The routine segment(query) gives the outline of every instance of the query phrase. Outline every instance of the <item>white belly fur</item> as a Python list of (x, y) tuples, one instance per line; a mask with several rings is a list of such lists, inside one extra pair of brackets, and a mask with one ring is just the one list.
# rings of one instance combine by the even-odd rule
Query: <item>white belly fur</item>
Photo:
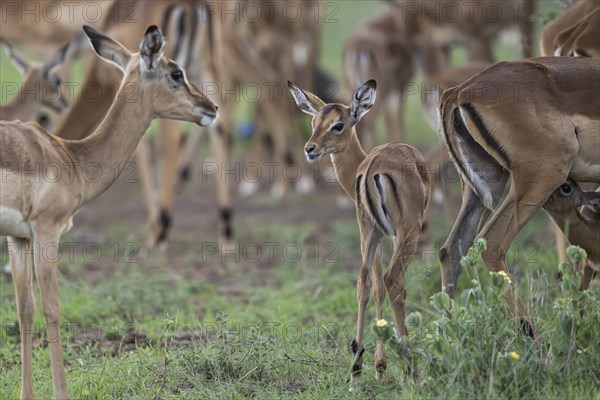
[(15, 209), (0, 206), (0, 236), (11, 236), (21, 238), (31, 238), (31, 228), (28, 222), (24, 220), (23, 214)]

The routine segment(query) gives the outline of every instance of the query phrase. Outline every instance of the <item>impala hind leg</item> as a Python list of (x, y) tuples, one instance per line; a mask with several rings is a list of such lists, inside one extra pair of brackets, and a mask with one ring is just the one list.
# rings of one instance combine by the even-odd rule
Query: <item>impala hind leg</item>
[[(380, 320), (383, 319), (383, 303), (384, 305), (386, 291), (384, 281), (383, 272), (381, 264), (381, 252), (382, 246), (380, 241), (377, 247), (376, 255), (373, 257), (373, 261), (371, 265), (371, 269), (373, 288), (373, 294), (376, 311), (376, 320)], [(383, 374), (387, 368), (387, 357), (385, 351), (384, 343), (379, 339), (377, 339), (376, 348), (374, 356), (374, 364), (377, 377), (378, 380), (382, 380)]]
[(387, 136), (387, 142), (402, 142), (404, 137), (404, 103), (402, 100), (402, 95), (400, 91), (396, 90), (391, 90), (385, 100), (384, 108), (384, 114)]
[(192, 179), (193, 162), (197, 155), (198, 149), (203, 138), (206, 132), (206, 128), (202, 127), (194, 127), (191, 133), (189, 133), (182, 144), (180, 160), (178, 171), (176, 193), (181, 194), (184, 190), (186, 186)]
[[(463, 183), (463, 189), (462, 204), (459, 214), (445, 243), (440, 250), (439, 255), (442, 277), (442, 288), (450, 297), (454, 298), (459, 277), (462, 271), (460, 260), (462, 256), (466, 254), (474, 239), (478, 232), (481, 221), (485, 219), (489, 212), (485, 207), (477, 194), (467, 185)], [(500, 197), (508, 175), (504, 172), (499, 178), (497, 184), (492, 190), (493, 197), (496, 198)]]
[[(285, 114), (287, 108), (285, 102), (282, 98), (264, 99), (264, 105), (268, 120), (273, 128), (270, 132), (273, 140), (275, 165), (274, 172), (275, 176), (271, 176), (271, 193), (274, 197), (281, 198), (289, 194), (291, 183), (285, 177), (284, 171), (285, 167), (293, 162), (293, 156), (290, 150), (290, 144), (288, 128), (288, 118)], [(278, 104), (283, 101), (284, 103)]]
[(35, 299), (32, 285), (33, 273), (32, 244), (30, 240), (7, 237), (8, 243), (12, 276), (15, 289), (15, 293), (20, 334), (21, 362), (21, 368), (22, 382), (20, 399), (34, 399), (32, 379), (32, 349), (33, 323), (35, 308)]
[[(399, 233), (396, 237), (393, 254), (386, 271), (384, 275), (384, 279), (390, 304), (392, 309), (399, 336), (407, 336), (408, 332), (405, 324), (406, 312), (406, 299), (407, 293), (406, 286), (405, 273), (409, 265), (411, 259), (415, 252), (420, 231), (420, 227), (415, 227), (414, 231), (404, 235)], [(414, 366), (408, 365), (408, 370), (415, 374), (416, 370)]]
[(369, 300), (371, 285), (371, 278), (369, 269), (373, 264), (375, 258), (377, 246), (381, 238), (380, 234), (377, 233), (364, 222), (360, 224), (361, 238), (361, 246), (362, 262), (357, 283), (357, 299), (358, 305), (357, 328), (357, 334), (355, 339), (351, 344), (355, 359), (352, 368), (352, 377), (360, 375), (362, 371), (363, 355), (364, 351), (363, 347), (364, 329), (366, 309)]
[[(490, 271), (503, 271), (509, 274), (505, 259), (507, 251), (515, 237), (522, 228), (543, 205), (555, 189), (565, 180), (566, 176), (556, 173), (545, 174), (545, 180), (537, 179), (534, 184), (526, 180), (512, 178), (510, 191), (500, 207), (484, 227), (479, 235), (487, 241), (487, 247), (481, 256)], [(507, 304), (513, 313), (520, 317), (522, 331), (530, 336), (536, 338), (537, 332), (533, 323), (529, 317), (523, 303), (514, 291), (513, 285), (505, 297)]]
[[(150, 165), (150, 145), (149, 140), (143, 138), (138, 145), (135, 153), (135, 157), (138, 168), (138, 174), (143, 190), (144, 200), (147, 208), (148, 220), (150, 223), (150, 229), (153, 230), (152, 221), (158, 220), (158, 204), (155, 197), (155, 170)], [(151, 250), (155, 245), (155, 235), (149, 233), (146, 243), (146, 247)]]
[(230, 146), (233, 117), (231, 105), (224, 105), (221, 109), (219, 118), (209, 128), (213, 151), (217, 167), (218, 173), (216, 179), (217, 198), (219, 211), (219, 237), (220, 243), (226, 246), (231, 246), (233, 241), (233, 212), (231, 198), (231, 187), (226, 172), (235, 169), (230, 163)]
[[(479, 230), (480, 223), (486, 218), (489, 212), (485, 207), (481, 199), (474, 189), (464, 182), (464, 177), (462, 177), (462, 204), (459, 214), (445, 243), (439, 253), (442, 275), (442, 289), (453, 298), (455, 294), (457, 282), (462, 270), (460, 263), (461, 257), (466, 254)], [(499, 200), (506, 185), (509, 174), (478, 146), (473, 146), (469, 150), (471, 163), (467, 166), (472, 169), (467, 173), (477, 175), (479, 183), (483, 184), (490, 195), (494, 204)]]
[(179, 159), (179, 155), (181, 144), (181, 131), (179, 122), (174, 120), (159, 119), (159, 150), (160, 168), (159, 191), (160, 195), (157, 214), (151, 222), (151, 229), (148, 241), (153, 247), (160, 246), (166, 243), (172, 223), (172, 207), (175, 195), (175, 190), (178, 179)]

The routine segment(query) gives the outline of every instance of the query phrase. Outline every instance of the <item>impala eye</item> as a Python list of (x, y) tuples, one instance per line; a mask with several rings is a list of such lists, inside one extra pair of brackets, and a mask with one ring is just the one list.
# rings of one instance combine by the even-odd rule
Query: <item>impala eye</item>
[(332, 128), (333, 131), (340, 132), (344, 129), (344, 123), (340, 123), (342, 122), (338, 123), (334, 126)]
[(183, 80), (183, 72), (180, 70), (176, 70), (171, 73), (171, 77), (175, 82), (179, 82)]
[(568, 196), (571, 195), (572, 191), (572, 189), (570, 185), (566, 183), (560, 187), (561, 194)]

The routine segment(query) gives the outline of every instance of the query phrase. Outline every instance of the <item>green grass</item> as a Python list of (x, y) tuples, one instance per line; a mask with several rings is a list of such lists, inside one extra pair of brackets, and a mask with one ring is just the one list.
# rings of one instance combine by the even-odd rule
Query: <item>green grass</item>
[[(383, 382), (376, 382), (372, 356), (378, 336), (371, 327), (374, 317), (371, 303), (369, 308), (364, 375), (350, 385), (347, 381), (353, 356), (347, 347), (355, 335), (356, 315), (355, 285), (360, 256), (357, 223), (350, 217), (330, 223), (308, 221), (292, 225), (250, 217), (237, 233), (241, 241), (297, 243), (304, 249), (319, 249), (318, 257), (308, 251), (296, 262), (279, 254), (264, 265), (247, 260), (203, 263), (200, 246), (171, 243), (182, 248), (176, 266), (166, 253), (135, 254), (136, 263), (99, 261), (107, 269), (95, 272), (93, 263), (78, 258), (71, 263), (64, 259), (59, 262), (65, 359), (70, 395), (78, 399), (116, 398), (159, 399), (316, 399), (537, 398), (600, 399), (600, 342), (600, 309), (596, 287), (580, 297), (557, 283), (558, 266), (554, 252), (538, 232), (547, 226), (543, 216), (535, 219), (518, 237), (509, 256), (512, 278), (542, 334), (545, 359), (540, 356), (540, 347), (517, 334), (516, 324), (496, 295), (504, 288), (477, 263), (465, 269), (460, 281), (457, 302), (451, 306), (455, 318), (449, 321), (439, 307), (445, 307), (443, 295), (436, 294), (441, 287), (437, 252), (449, 229), (448, 220), (433, 221), (432, 242), (411, 265), (407, 272), (410, 339), (405, 343), (388, 336), (388, 368)], [(0, 281), (0, 399), (18, 398), (20, 385), (18, 327), (12, 283), (3, 276)], [(323, 66), (339, 80), (343, 41), (360, 23), (386, 9), (378, 2), (339, 2), (338, 22), (324, 25)], [(52, 383), (38, 289), (35, 323), (34, 385), (37, 398), (52, 398)], [(426, 146), (436, 140), (413, 97), (407, 111), (408, 141)], [(104, 235), (121, 244), (143, 236), (146, 226), (130, 226), (129, 221), (116, 221)], [(18, 80), (18, 75), (1, 52), (0, 82)], [(496, 51), (505, 58), (514, 58), (517, 50), (501, 43)], [(417, 363), (420, 375), (414, 380), (404, 367), (406, 360)], [(564, 330), (571, 319), (580, 323), (580, 337)], [(270, 208), (272, 199), (252, 199), (256, 207)], [(577, 317), (577, 306), (587, 305), (587, 317)], [(387, 304), (383, 316), (389, 321), (393, 320)], [(457, 51), (454, 57), (460, 63), (465, 54)], [(102, 254), (114, 254), (106, 243)], [(512, 350), (520, 355), (519, 361), (509, 356)], [(551, 8), (550, 1), (541, 3), (545, 11)], [(6, 263), (6, 253), (0, 254), (0, 262)], [(389, 254), (390, 243), (386, 242), (385, 254)], [(472, 300), (476, 294), (486, 301)], [(335, 257), (326, 258), (333, 249)]]
[[(563, 372), (566, 356), (558, 350), (562, 343), (570, 343), (562, 330), (559, 315), (575, 317), (577, 308), (570, 306), (556, 282), (557, 268), (513, 268), (512, 278), (529, 303), (529, 309), (541, 331), (550, 364), (545, 366), (536, 346), (519, 334), (501, 299), (495, 296), (484, 305), (464, 299), (477, 278), (483, 291), (496, 286), (480, 264), (466, 269), (460, 284), (463, 294), (457, 301), (462, 311), (454, 317), (460, 322), (444, 319), (437, 308), (438, 294), (430, 300), (440, 287), (439, 274), (434, 263), (414, 262), (408, 272), (409, 290), (408, 311), (422, 314), (422, 327), (409, 324), (413, 349), (423, 349), (425, 356), (416, 360), (423, 375), (414, 381), (403, 367), (405, 358), (393, 356), (396, 346), (388, 344), (389, 367), (383, 383), (376, 382), (372, 355), (377, 336), (367, 327), (364, 376), (350, 385), (347, 381), (352, 356), (347, 348), (355, 333), (355, 266), (346, 266), (340, 253), (339, 261), (313, 266), (306, 263), (285, 263), (268, 273), (278, 280), (275, 286), (253, 281), (252, 272), (238, 274), (247, 283), (236, 296), (223, 294), (219, 285), (209, 281), (188, 279), (162, 269), (160, 261), (149, 260), (139, 265), (118, 264), (116, 272), (105, 281), (92, 285), (73, 280), (61, 279), (63, 334), (70, 394), (75, 398), (294, 398), (317, 399), (347, 398), (351, 387), (354, 398), (515, 398), (524, 395), (529, 398), (595, 398), (599, 390), (597, 365), (600, 360), (600, 335), (597, 329), (600, 301), (594, 291), (586, 292), (588, 317), (580, 326), (588, 326), (585, 336), (572, 338), (575, 352), (566, 376)], [(0, 354), (0, 398), (18, 398), (19, 382), (18, 332), (11, 284), (3, 278), (0, 282), (2, 324)], [(34, 380), (36, 392), (41, 399), (51, 397), (51, 379), (42, 321), (38, 312), (35, 325), (39, 336), (34, 353)], [(356, 237), (339, 235), (338, 247), (353, 249)], [(285, 230), (273, 228), (264, 235), (294, 235), (294, 227)], [(131, 331), (148, 337), (136, 345), (126, 338)], [(556, 265), (550, 252), (541, 254), (543, 264)], [(431, 339), (441, 326), (448, 331), (448, 337)], [(497, 359), (513, 351), (520, 355), (521, 360)], [(490, 390), (490, 373), (496, 373), (496, 382)], [(392, 321), (390, 309), (385, 307), (385, 319)], [(494, 341), (499, 341), (504, 347), (493, 350)], [(508, 380), (509, 388), (497, 386)], [(517, 374), (518, 381), (512, 381), (512, 374)], [(241, 264), (241, 270), (253, 267)], [(453, 379), (464, 383), (452, 385)]]

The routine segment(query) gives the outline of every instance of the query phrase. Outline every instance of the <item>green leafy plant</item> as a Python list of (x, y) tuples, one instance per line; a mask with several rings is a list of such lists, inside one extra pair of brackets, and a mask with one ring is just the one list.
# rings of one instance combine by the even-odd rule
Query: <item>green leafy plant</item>
[(455, 302), (445, 293), (437, 293), (430, 297), (432, 316), (426, 323), (420, 311), (407, 315), (406, 324), (410, 333), (408, 337), (398, 337), (391, 325), (377, 321), (373, 326), (376, 335), (392, 349), (400, 361), (418, 370), (418, 383), (437, 396), (460, 395), (471, 397), (475, 394), (482, 397), (520, 398), (534, 396), (550, 382), (561, 385), (576, 379), (598, 379), (597, 365), (600, 359), (600, 301), (593, 292), (579, 290), (580, 278), (576, 271), (587, 261), (584, 250), (572, 246), (567, 251), (568, 259), (560, 266), (563, 276), (560, 292), (553, 305), (555, 319), (535, 322), (543, 328), (541, 344), (520, 333), (516, 319), (507, 308), (504, 298), (513, 284), (509, 275), (503, 271), (490, 273), (485, 285), (480, 280), (480, 256), (486, 246), (485, 240), (477, 240), (461, 261), (463, 268), (477, 278), (471, 280), (472, 286), (463, 290)]

